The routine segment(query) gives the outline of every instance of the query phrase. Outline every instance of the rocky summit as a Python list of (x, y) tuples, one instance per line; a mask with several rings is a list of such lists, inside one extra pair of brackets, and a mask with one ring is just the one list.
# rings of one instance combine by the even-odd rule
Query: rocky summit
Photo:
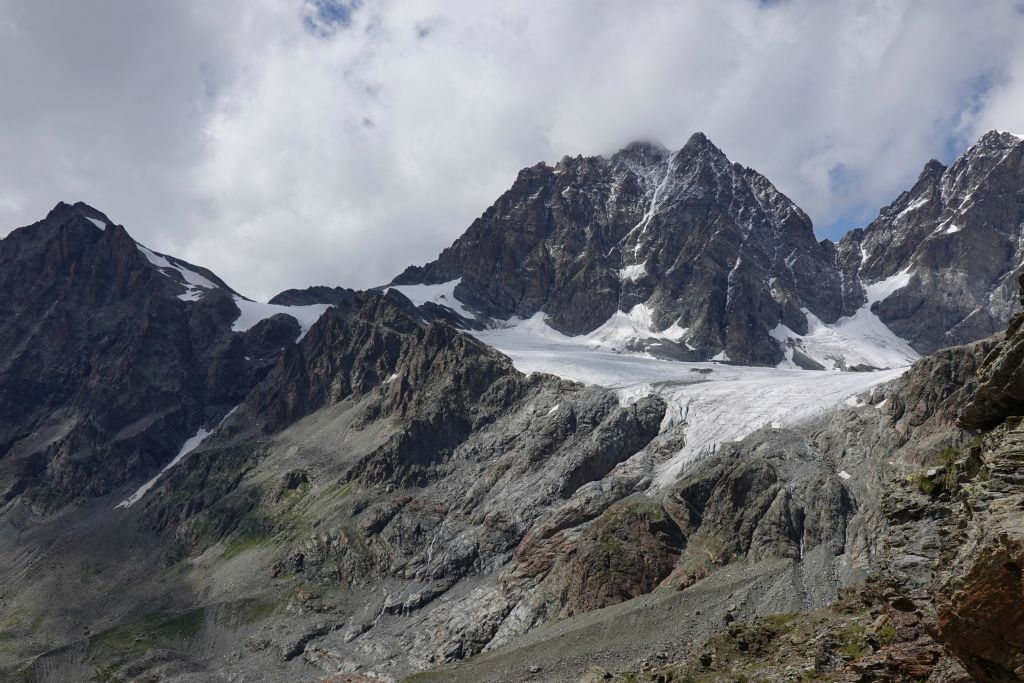
[(407, 269), (393, 284), (431, 284), (460, 279), (454, 295), (472, 310), (496, 319), (528, 318), (542, 311), (551, 327), (570, 336), (592, 332), (619, 312), (645, 311), (655, 331), (669, 331), (683, 358), (704, 359), (719, 355), (744, 363), (775, 364), (784, 356), (769, 334), (780, 323), (803, 335), (809, 330), (804, 308), (826, 322), (833, 322), (861, 305), (852, 283), (848, 289), (831, 246), (817, 243), (809, 217), (760, 174), (733, 163), (703, 134), (696, 134), (676, 153), (650, 144), (633, 144), (611, 157), (566, 157), (554, 167), (543, 164), (521, 171), (512, 187), (433, 263)]
[(879, 217), (863, 230), (852, 230), (838, 246), (846, 264), (857, 263), (860, 280), (867, 283), (902, 277), (907, 284), (879, 301), (876, 312), (881, 320), (898, 335), (905, 338), (921, 353), (982, 338), (1003, 330), (1018, 308), (1016, 283), (1024, 256), (1024, 137), (992, 130), (946, 168), (936, 160), (928, 162), (914, 186), (881, 211)]
[(1022, 681), (1024, 653), (1024, 346), (1020, 238), (1024, 225), (1024, 138), (992, 131), (949, 165), (929, 161), (915, 186), (837, 244), (816, 239), (808, 216), (758, 172), (734, 163), (702, 134), (676, 151), (638, 142), (609, 157), (575, 157), (522, 170), (509, 190), (436, 259), (368, 292), (333, 285), (286, 290), (264, 304), (245, 297), (208, 269), (138, 244), (124, 228), (90, 205), (60, 203), (42, 220), (0, 239), (0, 678), (23, 682), (718, 681)]

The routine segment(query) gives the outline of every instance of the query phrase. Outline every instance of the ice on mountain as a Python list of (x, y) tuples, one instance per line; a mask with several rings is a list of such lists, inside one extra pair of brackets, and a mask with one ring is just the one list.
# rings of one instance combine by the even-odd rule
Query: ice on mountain
[(194, 435), (185, 441), (177, 455), (152, 478), (139, 487), (131, 496), (117, 504), (114, 508), (129, 508), (139, 501), (159, 480), (164, 474), (182, 461), (182, 459), (201, 445), (206, 438), (211, 434), (232, 414), (237, 410), (237, 406), (224, 416), (218, 424), (211, 430), (207, 430), (201, 427)]
[(449, 308), (462, 317), (471, 320), (475, 319), (476, 315), (466, 309), (460, 300), (456, 298), (454, 290), (461, 282), (461, 277), (448, 282), (430, 285), (423, 284), (413, 285), (389, 285), (385, 291), (393, 289), (404, 295), (417, 306), (430, 302)]
[[(233, 323), (232, 330), (236, 332), (244, 332), (263, 320), (280, 313), (291, 316), (299, 323), (301, 330), (296, 342), (301, 340), (313, 325), (330, 306), (329, 304), (316, 304), (297, 306), (290, 306), (255, 302), (234, 294), (234, 301), (241, 313)], [(217, 289), (218, 285), (197, 272), (141, 245), (136, 245), (151, 263), (162, 271), (175, 270), (188, 285), (187, 291), (177, 297), (184, 301), (197, 301), (206, 290)]]
[(202, 275), (188, 268), (170, 261), (167, 257), (157, 253), (141, 245), (137, 245), (140, 252), (144, 254), (149, 262), (162, 270), (172, 270), (178, 273), (188, 286), (188, 290), (177, 297), (183, 300), (188, 301), (194, 301), (201, 295), (203, 290), (214, 289), (218, 286)]
[(930, 198), (926, 197), (921, 197), (912, 202), (898, 214), (896, 215), (895, 220), (899, 220), (904, 216), (927, 204)]
[(793, 349), (797, 348), (827, 369), (834, 369), (841, 364), (847, 367), (862, 365), (878, 368), (897, 368), (910, 365), (921, 356), (907, 342), (891, 331), (871, 309), (872, 304), (883, 300), (909, 284), (913, 271), (909, 267), (883, 280), (865, 285), (867, 302), (851, 316), (845, 316), (830, 324), (826, 324), (806, 309), (802, 309), (807, 319), (808, 331), (807, 335), (799, 335), (781, 323), (770, 331), (771, 336), (782, 343), (786, 357), (778, 366), (785, 368), (798, 368), (793, 359)]
[(618, 311), (607, 321), (591, 333), (579, 337), (587, 346), (614, 349), (626, 348), (636, 342), (653, 340), (680, 341), (688, 333), (688, 329), (680, 327), (677, 321), (664, 330), (658, 331), (653, 321), (654, 312), (645, 304), (637, 304), (628, 312)]
[(870, 308), (873, 303), (881, 301), (887, 298), (896, 291), (905, 287), (908, 285), (913, 274), (912, 265), (889, 277), (878, 282), (865, 285), (865, 290), (868, 300), (866, 305)]
[(232, 326), (233, 331), (238, 332), (246, 331), (259, 322), (276, 314), (284, 314), (293, 317), (300, 325), (301, 331), (296, 341), (301, 340), (313, 325), (331, 305), (327, 304), (315, 304), (296, 306), (262, 303), (235, 296), (235, 303), (240, 311), (240, 315), (234, 322)]
[(870, 309), (869, 304), (857, 310), (853, 316), (845, 316), (830, 324), (826, 324), (807, 309), (803, 309), (808, 325), (808, 334), (800, 335), (781, 323), (769, 332), (771, 336), (782, 343), (786, 356), (777, 367), (795, 369), (800, 366), (793, 360), (794, 347), (828, 370), (862, 366), (881, 369), (901, 368), (910, 365), (920, 357), (907, 341), (894, 334)]
[(624, 267), (619, 272), (620, 280), (627, 281), (635, 281), (643, 277), (647, 273), (646, 268), (646, 263), (642, 263)]
[(878, 372), (816, 372), (661, 360), (636, 353), (623, 352), (589, 344), (588, 335), (569, 337), (549, 328), (541, 315), (501, 328), (472, 332), (477, 337), (510, 357), (519, 371), (548, 373), (576, 381), (612, 388), (624, 405), (653, 393), (662, 397), (668, 405), (661, 429), (680, 429), (685, 434), (685, 446), (660, 464), (654, 486), (669, 485), (687, 462), (713, 451), (720, 444), (741, 439), (761, 427), (794, 425), (842, 406), (845, 400), (902, 374), (904, 368)]

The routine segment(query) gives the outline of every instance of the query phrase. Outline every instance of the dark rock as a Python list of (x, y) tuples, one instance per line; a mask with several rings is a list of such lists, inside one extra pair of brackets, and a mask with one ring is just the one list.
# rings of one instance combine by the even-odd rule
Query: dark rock
[[(231, 298), (237, 294), (209, 271), (166, 256), (173, 268), (159, 268), (150, 262), (126, 231), (89, 206), (60, 204), (41, 222), (16, 230), (0, 242), (0, 374), (0, 502), (24, 493), (40, 507), (52, 509), (75, 498), (103, 495), (128, 482), (148, 477), (174, 456), (182, 443), (202, 426), (212, 426), (247, 394), (275, 361), (280, 348), (268, 349), (268, 343), (281, 344), (289, 332), (297, 334), (294, 321), (269, 321), (243, 335), (233, 333), (230, 326), (239, 313)], [(186, 267), (215, 285), (193, 300), (180, 298), (188, 290), (177, 267)], [(253, 353), (267, 359), (263, 364), (245, 361)]]
[(686, 340), (703, 359), (724, 351), (734, 362), (776, 364), (782, 353), (767, 332), (782, 321), (797, 332), (806, 332), (807, 324), (801, 305), (828, 322), (854, 310), (859, 301), (844, 302), (843, 275), (835, 268), (833, 254), (815, 240), (809, 218), (757, 172), (731, 163), (704, 135), (697, 134), (676, 154), (648, 144), (633, 144), (612, 157), (566, 157), (554, 168), (541, 164), (521, 171), (513, 186), (432, 264), (407, 269), (394, 284), (438, 283), (461, 278), (455, 294), (470, 308), (493, 318), (528, 317), (542, 310), (553, 327), (569, 335), (590, 332), (619, 311), (647, 302), (659, 330), (675, 323), (690, 330)]
[(348, 303), (355, 297), (356, 291), (342, 287), (312, 286), (304, 289), (289, 289), (281, 292), (270, 299), (268, 303), (273, 304), (295, 306), (317, 304), (329, 304), (334, 305)]
[(876, 312), (887, 326), (923, 353), (988, 337), (1004, 328), (1019, 307), (1016, 282), (1024, 255), (1019, 236), (1024, 220), (1024, 138), (992, 130), (947, 168), (935, 160), (928, 163), (913, 188), (896, 199), (865, 229), (852, 231), (842, 241), (838, 250), (848, 264), (859, 260), (859, 278), (863, 283), (876, 282), (908, 269), (912, 274), (909, 283), (880, 302)]

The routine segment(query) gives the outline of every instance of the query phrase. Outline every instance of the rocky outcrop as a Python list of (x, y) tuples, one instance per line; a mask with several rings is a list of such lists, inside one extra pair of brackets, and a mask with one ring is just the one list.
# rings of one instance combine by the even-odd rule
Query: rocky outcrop
[(648, 657), (640, 670), (614, 673), (596, 667), (576, 679), (581, 683), (619, 682), (656, 683), (679, 680), (716, 681), (747, 680), (765, 681), (770, 683), (799, 680), (822, 680), (851, 682), (884, 681), (892, 683), (914, 683), (920, 681), (951, 683), (967, 683), (972, 680), (929, 634), (918, 616), (888, 606), (870, 586), (846, 593), (834, 606), (826, 610), (774, 615), (752, 623), (734, 623), (722, 634), (701, 645), (697, 652), (683, 661), (669, 662), (664, 654)]
[(273, 304), (295, 306), (317, 304), (329, 304), (334, 305), (341, 304), (351, 301), (356, 295), (356, 291), (342, 287), (312, 286), (304, 289), (288, 289), (281, 292), (270, 299), (268, 303)]
[[(978, 370), (978, 380), (980, 384), (962, 414), (961, 422), (964, 427), (976, 429), (990, 429), (1001, 424), (1008, 416), (1024, 414), (1024, 329), (1024, 314), (1018, 314), (1010, 322), (1004, 337), (986, 356), (983, 364)], [(1024, 274), (1020, 280), (1020, 287), (1024, 292)]]
[(941, 568), (933, 584), (937, 629), (941, 639), (977, 681), (1024, 681), (1024, 582), (1021, 577), (1024, 564), (1024, 432), (1020, 417), (1024, 378), (1021, 374), (1024, 313), (1014, 317), (1004, 337), (988, 355), (979, 371), (979, 383), (959, 422), (970, 429), (994, 429), (969, 450), (966, 457), (946, 464), (938, 484), (929, 488), (949, 507), (950, 531), (938, 564)]
[[(1019, 418), (1014, 418), (985, 439), (977, 475), (964, 481), (960, 500), (953, 504), (957, 523), (944, 548), (941, 572), (934, 588), (938, 631), (943, 642), (977, 681), (1024, 681), (1024, 579), (1024, 437)], [(947, 475), (950, 481), (961, 484), (954, 470)]]
[(887, 401), (881, 408), (893, 421), (893, 426), (903, 442), (889, 457), (896, 462), (918, 465), (932, 464), (945, 449), (960, 446), (971, 438), (961, 427), (961, 415), (975, 399), (983, 364), (999, 342), (998, 336), (960, 347), (944, 349), (924, 358), (913, 365), (887, 393)]

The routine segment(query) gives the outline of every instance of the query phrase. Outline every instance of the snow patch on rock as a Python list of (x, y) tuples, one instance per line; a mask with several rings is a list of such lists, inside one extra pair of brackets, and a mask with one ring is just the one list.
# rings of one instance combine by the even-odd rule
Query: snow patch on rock
[(663, 340), (677, 342), (683, 339), (688, 332), (688, 328), (683, 328), (678, 325), (678, 320), (664, 330), (657, 330), (653, 320), (654, 312), (645, 304), (637, 304), (628, 312), (618, 311), (607, 321), (591, 333), (581, 337), (585, 344), (592, 347), (616, 349), (623, 349), (636, 342), (651, 340)]
[(417, 306), (430, 302), (449, 308), (462, 317), (469, 320), (475, 319), (476, 315), (467, 309), (464, 305), (455, 295), (455, 289), (461, 282), (461, 277), (448, 282), (430, 285), (423, 284), (411, 285), (389, 285), (384, 292), (393, 289), (405, 296)]
[(911, 266), (908, 267), (897, 273), (889, 277), (878, 282), (865, 285), (865, 290), (868, 300), (866, 305), (869, 309), (873, 303), (881, 301), (887, 298), (895, 292), (907, 286), (914, 273)]
[(646, 263), (642, 263), (624, 267), (619, 272), (620, 281), (635, 281), (643, 277), (647, 274)]
[(888, 328), (871, 309), (872, 304), (883, 300), (909, 283), (914, 272), (907, 268), (882, 281), (865, 286), (868, 301), (851, 316), (845, 316), (828, 325), (806, 309), (802, 309), (807, 320), (808, 333), (801, 336), (780, 322), (769, 334), (782, 345), (786, 357), (779, 363), (779, 368), (798, 368), (793, 355), (798, 350), (828, 370), (866, 366), (877, 369), (890, 369), (908, 366), (921, 357), (907, 341), (899, 337)]
[(194, 435), (185, 441), (177, 455), (152, 478), (141, 486), (130, 496), (116, 505), (115, 509), (122, 508), (126, 509), (131, 507), (145, 496), (148, 491), (156, 484), (163, 475), (179, 463), (190, 453), (200, 446), (206, 438), (214, 432), (232, 414), (237, 410), (237, 406), (224, 416), (218, 424), (211, 430), (207, 430), (201, 427)]
[(200, 274), (177, 263), (172, 263), (168, 257), (153, 251), (141, 245), (136, 245), (148, 261), (166, 274), (167, 270), (175, 271), (186, 283), (187, 291), (177, 297), (186, 301), (194, 301), (206, 290), (218, 288), (216, 284)]
[(926, 197), (921, 197), (912, 202), (895, 216), (895, 220), (898, 220), (902, 218), (906, 215), (927, 204), (930, 198)]
[(314, 304), (298, 306), (291, 306), (256, 302), (236, 296), (233, 300), (240, 311), (240, 315), (233, 323), (232, 330), (236, 332), (246, 331), (261, 321), (279, 313), (291, 316), (300, 324), (301, 331), (296, 341), (301, 340), (313, 325), (331, 305), (327, 304)]

